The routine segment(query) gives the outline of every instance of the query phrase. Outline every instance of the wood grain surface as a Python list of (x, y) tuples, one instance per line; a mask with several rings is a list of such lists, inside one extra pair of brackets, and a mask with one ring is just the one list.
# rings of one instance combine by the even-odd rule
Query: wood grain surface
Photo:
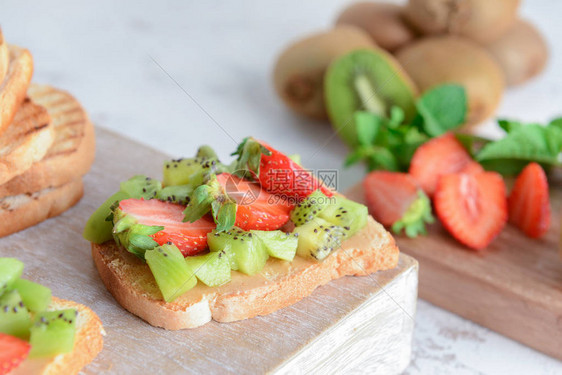
[[(402, 236), (396, 237), (401, 251), (416, 258), (420, 265), (419, 294), (421, 298), (549, 355), (562, 359), (562, 262), (557, 254), (560, 234), (560, 214), (562, 207), (562, 192), (559, 175), (551, 182), (552, 228), (541, 240), (534, 240), (525, 236), (513, 226), (508, 225), (486, 250), (479, 252), (472, 251), (464, 247), (451, 237), (439, 223), (431, 225), (428, 235), (412, 239)], [(346, 193), (350, 198), (364, 202), (364, 193), (361, 185), (357, 185)]]
[[(102, 319), (107, 334), (102, 352), (83, 372), (87, 374), (111, 374), (258, 373), (340, 373), (346, 371), (361, 371), (376, 374), (389, 374), (402, 372), (409, 362), (417, 294), (417, 261), (402, 254), (397, 268), (364, 277), (346, 277), (323, 286), (299, 303), (266, 316), (233, 323), (222, 324), (214, 322), (193, 330), (169, 331), (153, 327), (121, 308), (103, 286), (91, 259), (89, 243), (81, 238), (81, 233), (88, 216), (111, 194), (119, 188), (119, 182), (137, 174), (146, 174), (160, 179), (162, 162), (167, 156), (116, 134), (97, 128), (97, 158), (92, 170), (85, 178), (85, 196), (79, 204), (60, 216), (0, 240), (0, 256), (14, 256), (26, 262), (25, 277), (50, 287), (56, 296), (77, 301), (91, 307)], [(185, 150), (188, 157), (193, 150)]]

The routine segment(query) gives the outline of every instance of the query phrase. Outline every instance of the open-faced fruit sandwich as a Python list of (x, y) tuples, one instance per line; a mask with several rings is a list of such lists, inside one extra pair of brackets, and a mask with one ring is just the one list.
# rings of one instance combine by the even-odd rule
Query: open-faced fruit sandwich
[(77, 374), (84, 366), (92, 361), (103, 348), (103, 327), (97, 315), (87, 307), (77, 303), (52, 297), (50, 289), (34, 282), (21, 278), (24, 266), (22, 262), (14, 258), (0, 258), (0, 374), (21, 375), (34, 375)]
[(378, 223), (368, 215), (366, 207), (350, 200), (324, 186), (316, 177), (297, 162), (263, 142), (246, 137), (233, 154), (237, 157), (230, 165), (222, 164), (210, 146), (202, 146), (194, 158), (172, 160), (164, 162), (162, 182), (140, 174), (120, 184), (120, 190), (107, 199), (90, 218), (84, 231), (84, 237), (91, 242), (94, 261), (105, 285), (123, 307), (153, 325), (172, 330), (197, 327), (211, 321), (230, 322), (268, 314), (294, 303), (309, 295), (319, 286), (346, 275), (363, 275), (396, 267), (399, 251), (392, 236)]

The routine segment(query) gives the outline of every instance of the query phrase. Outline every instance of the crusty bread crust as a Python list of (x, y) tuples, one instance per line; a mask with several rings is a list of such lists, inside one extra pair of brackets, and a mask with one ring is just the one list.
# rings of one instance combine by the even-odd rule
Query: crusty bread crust
[(9, 65), (9, 52), (6, 41), (5, 40), (3, 36), (2, 30), (0, 27), (0, 81), (1, 83), (4, 79), (7, 73)]
[(232, 281), (220, 287), (210, 288), (198, 283), (196, 287), (187, 292), (172, 303), (165, 302), (147, 265), (139, 259), (111, 241), (101, 244), (92, 244), (92, 255), (102, 280), (117, 301), (127, 310), (145, 320), (152, 325), (174, 330), (199, 327), (212, 319), (221, 322), (230, 322), (268, 314), (297, 302), (312, 293), (316, 288), (329, 282), (347, 275), (365, 275), (381, 270), (391, 269), (397, 265), (399, 251), (392, 236), (378, 223), (369, 217), (367, 226), (351, 238), (344, 242), (341, 249), (337, 250), (321, 262), (307, 260), (298, 256), (291, 262), (270, 259), (264, 270), (259, 275), (249, 276), (233, 271)]
[(13, 123), (9, 125), (0, 137), (0, 185), (6, 182), (30, 168), (33, 163), (42, 159), (47, 153), (55, 138), (54, 128), (51, 124), (50, 116), (45, 108), (32, 102), (29, 98), (26, 98), (22, 104), (15, 117)]
[(2, 198), (0, 200), (0, 236), (3, 237), (26, 228), (37, 224), (51, 217), (59, 215), (77, 203), (81, 198), (83, 194), (83, 184), (80, 177), (75, 180), (62, 186), (55, 188), (48, 188), (32, 194), (24, 194)]
[(92, 310), (85, 306), (72, 301), (64, 300), (53, 297), (53, 300), (49, 309), (53, 310), (68, 309), (73, 308), (78, 310), (78, 314), (77, 329), (74, 348), (72, 352), (59, 355), (53, 358), (41, 359), (28, 359), (10, 375), (58, 375), (62, 374), (69, 375), (78, 374), (83, 367), (89, 363), (101, 352), (103, 345), (103, 338), (104, 332), (102, 324), (99, 318)]
[(50, 187), (63, 185), (87, 173), (93, 163), (95, 155), (95, 134), (94, 127), (90, 122), (86, 113), (78, 101), (67, 92), (47, 86), (32, 84), (27, 93), (34, 102), (45, 107), (51, 117), (51, 122), (55, 132), (55, 141), (43, 159), (35, 163), (25, 172), (0, 186), (0, 198), (15, 195), (43, 190)]
[(33, 60), (29, 50), (12, 45), (8, 45), (9, 55), (9, 66), (4, 80), (0, 82), (0, 136), (12, 122), (19, 108), (25, 97), (33, 72)]

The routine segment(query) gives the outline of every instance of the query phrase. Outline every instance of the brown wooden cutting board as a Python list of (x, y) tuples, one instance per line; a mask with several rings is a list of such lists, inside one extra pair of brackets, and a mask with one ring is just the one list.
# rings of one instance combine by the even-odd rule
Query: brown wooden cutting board
[[(294, 305), (266, 316), (233, 323), (211, 322), (194, 330), (168, 331), (153, 327), (121, 308), (102, 284), (91, 258), (90, 244), (82, 238), (81, 233), (88, 217), (106, 198), (119, 189), (119, 182), (139, 173), (160, 178), (162, 163), (168, 156), (113, 133), (97, 128), (97, 160), (85, 180), (85, 196), (78, 205), (61, 215), (19, 233), (0, 239), (0, 256), (16, 257), (25, 262), (24, 276), (50, 287), (56, 296), (73, 300), (91, 307), (100, 317), (107, 333), (103, 351), (82, 373), (89, 374), (172, 374), (198, 373), (237, 374), (272, 372), (279, 373), (317, 373), (360, 371), (373, 374), (401, 373), (409, 363), (417, 295), (417, 261), (406, 255), (401, 255), (398, 266), (394, 269), (363, 277), (345, 277), (318, 288), (311, 296)], [(195, 150), (186, 150), (187, 157)]]
[[(396, 237), (401, 251), (416, 258), (420, 265), (419, 295), (423, 299), (554, 357), (562, 359), (562, 262), (558, 255), (560, 216), (562, 205), (562, 190), (558, 179), (552, 183), (551, 198), (553, 213), (552, 227), (545, 237), (539, 240), (531, 240), (509, 224), (485, 251), (477, 252), (465, 248), (452, 238), (438, 222), (430, 226), (428, 235), (412, 239), (402, 236)], [(363, 187), (359, 184), (346, 193), (350, 198), (364, 202)]]

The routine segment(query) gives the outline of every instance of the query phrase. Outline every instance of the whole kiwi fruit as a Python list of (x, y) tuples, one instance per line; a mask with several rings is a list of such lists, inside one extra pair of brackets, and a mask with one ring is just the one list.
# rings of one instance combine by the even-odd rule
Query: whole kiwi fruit
[(325, 71), (333, 59), (353, 50), (363, 48), (375, 48), (375, 43), (365, 31), (352, 26), (339, 26), (331, 30), (315, 34), (289, 45), (280, 55), (274, 68), (273, 77), (276, 92), (286, 105), (297, 113), (315, 119), (328, 119), (324, 103), (324, 97), (323, 88)]
[(351, 5), (343, 10), (338, 17), (336, 21), (336, 25), (352, 25), (360, 28), (366, 31), (381, 48), (392, 52), (416, 39), (416, 34), (404, 19), (403, 14), (404, 8), (396, 4), (377, 2), (359, 2)]
[(388, 117), (393, 106), (399, 107), (403, 110), (406, 121), (412, 120), (416, 113), (415, 101), (417, 90), (413, 82), (391, 54), (380, 48), (364, 50), (355, 50), (334, 60), (328, 69), (325, 78), (325, 101), (332, 125), (337, 133), (348, 145), (353, 146), (358, 143), (354, 115), (359, 110), (368, 111), (383, 117)]
[(467, 124), (476, 124), (491, 116), (497, 107), (504, 91), (504, 82), (503, 73), (497, 63), (485, 49), (474, 42), (458, 36), (435, 36), (421, 39), (402, 49), (396, 54), (398, 60), (422, 92), (440, 84), (449, 83), (456, 83), (464, 86), (467, 92), (469, 109), (467, 120)]
[(451, 34), (464, 36), (482, 43), (487, 43), (499, 37), (511, 27), (516, 21), (520, 0), (409, 0), (406, 6), (405, 15), (409, 22), (423, 34)]
[(529, 22), (522, 20), (517, 20), (515, 24), (503, 35), (498, 39), (487, 45), (486, 48), (499, 64), (504, 72), (506, 83), (511, 86), (521, 84), (542, 72), (547, 62), (549, 53), (547, 44), (540, 32)]

